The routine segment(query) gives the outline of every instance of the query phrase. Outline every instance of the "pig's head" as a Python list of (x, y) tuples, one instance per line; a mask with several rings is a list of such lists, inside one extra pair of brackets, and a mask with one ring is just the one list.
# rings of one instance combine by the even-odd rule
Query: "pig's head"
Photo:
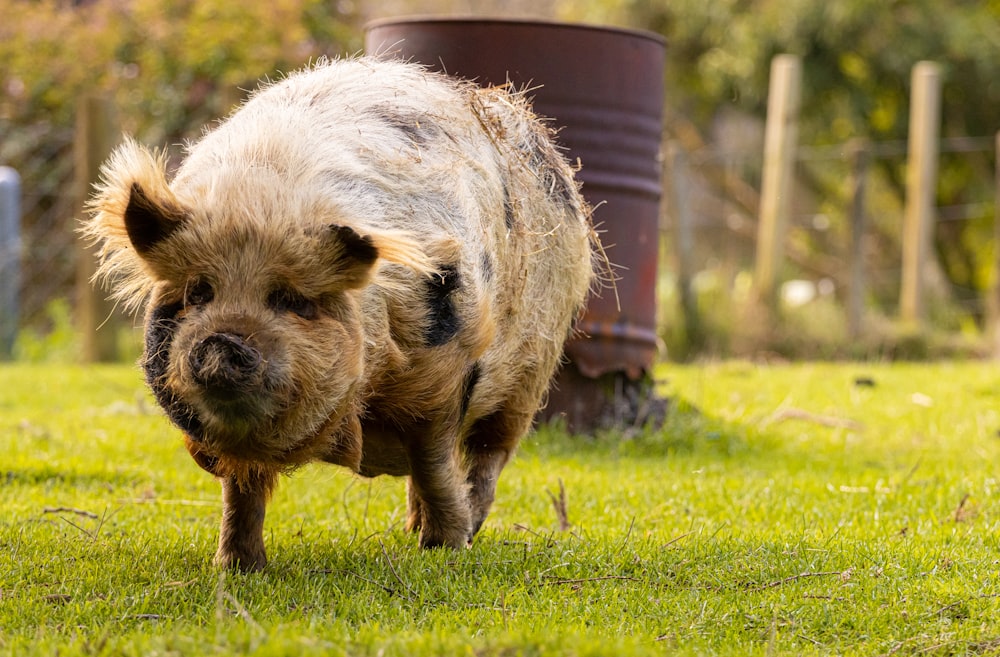
[(217, 173), (198, 182), (168, 185), (162, 160), (130, 141), (117, 151), (104, 170), (104, 181), (92, 203), (93, 218), (83, 231), (101, 244), (101, 275), (109, 280), (116, 296), (132, 307), (146, 306), (146, 340), (143, 364), (148, 384), (172, 421), (185, 432), (192, 453), (203, 467), (217, 474), (239, 473), (249, 467), (288, 467), (339, 450), (342, 463), (356, 466), (360, 458), (360, 438), (356, 434), (357, 391), (365, 372), (366, 339), (360, 307), (362, 290), (372, 282), (381, 258), (396, 261), (426, 273), (433, 269), (416, 244), (401, 234), (353, 229), (344, 211), (281, 182), (272, 171), (244, 171), (230, 180)]

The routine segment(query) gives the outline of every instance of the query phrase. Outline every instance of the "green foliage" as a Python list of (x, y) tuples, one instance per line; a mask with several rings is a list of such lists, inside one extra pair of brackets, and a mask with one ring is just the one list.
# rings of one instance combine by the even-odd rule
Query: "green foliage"
[(212, 0), (124, 0), (117, 2), (92, 2), (78, 8), (57, 0), (26, 2), (8, 0), (2, 3), (4, 20), (0, 25), (0, 81), (0, 124), (27, 125), (43, 120), (55, 125), (71, 125), (77, 99), (83, 94), (100, 92), (114, 94), (122, 112), (125, 129), (156, 143), (196, 136), (204, 123), (224, 112), (239, 97), (233, 92), (238, 85), (251, 87), (258, 79), (297, 67), (322, 54), (339, 55), (359, 45), (357, 32), (351, 25), (352, 17), (339, 14), (334, 3), (307, 0), (237, 3)]
[(770, 58), (779, 53), (799, 54), (804, 61), (802, 142), (810, 144), (841, 143), (855, 136), (898, 139), (906, 137), (910, 70), (920, 60), (935, 60), (945, 65), (945, 134), (990, 135), (997, 127), (989, 108), (1000, 102), (1000, 61), (995, 56), (995, 44), (1000, 42), (1000, 6), (993, 2), (915, 0), (888, 2), (877, 0), (846, 0), (841, 2), (742, 0), (677, 0), (669, 3), (634, 0), (624, 3), (612, 2), (566, 3), (564, 16), (619, 20), (662, 33), (668, 40), (669, 104), (680, 110), (695, 100), (701, 109), (712, 114), (721, 106), (734, 105), (760, 115), (765, 110)]
[[(58, 298), (47, 303), (45, 311), (46, 322), (21, 329), (16, 338), (12, 354), (15, 361), (26, 363), (55, 363), (66, 365), (79, 362), (80, 333), (74, 322), (71, 306), (66, 298)], [(127, 326), (118, 329), (116, 349), (117, 360), (124, 362), (134, 362), (142, 352), (142, 332)], [(116, 330), (112, 327), (102, 328), (106, 330)]]
[(71, 308), (67, 300), (61, 298), (51, 301), (46, 308), (48, 326), (41, 328), (28, 328), (21, 331), (15, 341), (13, 353), (14, 359), (18, 361), (37, 363), (46, 362), (67, 364), (75, 361), (79, 344), (77, 332), (72, 320)]
[[(658, 372), (673, 405), (663, 429), (575, 438), (546, 428), (528, 439), (503, 475), (494, 512), (472, 550), (422, 552), (402, 529), (404, 490), (401, 480), (356, 478), (332, 466), (307, 467), (281, 483), (270, 506), (265, 536), (272, 560), (265, 572), (249, 575), (220, 572), (210, 565), (219, 514), (219, 485), (190, 461), (175, 430), (153, 409), (136, 370), (124, 367), (3, 366), (0, 370), (0, 481), (0, 654), (121, 655), (184, 654), (482, 655), (760, 655), (987, 654), (999, 648), (1000, 591), (995, 576), (1000, 518), (994, 465), (1000, 457), (997, 369), (991, 364), (761, 366), (733, 363), (664, 368)], [(561, 531), (552, 500), (563, 486), (570, 531)]]

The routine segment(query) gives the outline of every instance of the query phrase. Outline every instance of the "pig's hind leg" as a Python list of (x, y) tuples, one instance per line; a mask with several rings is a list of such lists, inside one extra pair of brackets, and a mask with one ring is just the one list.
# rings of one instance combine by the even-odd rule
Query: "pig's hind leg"
[(478, 532), (486, 518), (494, 500), (497, 482), (501, 472), (513, 453), (520, 439), (530, 428), (534, 414), (512, 411), (506, 408), (501, 408), (490, 415), (479, 419), (473, 425), (465, 441), (465, 449), (472, 527), (472, 534)]

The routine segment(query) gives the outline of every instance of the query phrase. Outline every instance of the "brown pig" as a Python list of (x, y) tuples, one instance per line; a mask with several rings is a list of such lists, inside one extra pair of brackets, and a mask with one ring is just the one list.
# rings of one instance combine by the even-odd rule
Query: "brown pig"
[(224, 506), (216, 563), (252, 571), (266, 565), (263, 525), (266, 503), (279, 474), (314, 460), (340, 464), (364, 476), (408, 475), (408, 525), (423, 547), (468, 545), (490, 511), (498, 476), (539, 409), (575, 318), (592, 284), (597, 240), (570, 168), (553, 145), (551, 130), (534, 116), (524, 95), (501, 88), (482, 89), (402, 62), (355, 58), (323, 62), (260, 89), (241, 108), (191, 146), (181, 167), (169, 178), (164, 157), (128, 140), (108, 160), (82, 232), (100, 245), (100, 276), (130, 309), (145, 308), (145, 350), (141, 361), (148, 385), (172, 422), (182, 430), (194, 461), (221, 480)]

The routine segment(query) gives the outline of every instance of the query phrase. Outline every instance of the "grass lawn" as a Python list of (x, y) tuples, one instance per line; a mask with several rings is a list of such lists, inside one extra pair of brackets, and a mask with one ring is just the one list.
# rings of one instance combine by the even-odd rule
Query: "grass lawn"
[[(972, 655), (1000, 653), (1000, 367), (984, 363), (752, 365), (662, 366), (663, 390), (674, 402), (663, 430), (575, 439), (551, 429), (530, 436), (501, 478), (496, 506), (472, 550), (421, 552), (402, 528), (405, 492), (401, 479), (363, 480), (333, 466), (310, 466), (282, 481), (270, 507), (265, 533), (270, 562), (265, 572), (243, 576), (212, 568), (220, 504), (218, 484), (190, 460), (177, 433), (153, 407), (135, 367), (0, 366), (0, 653), (53, 655), (476, 655)], [(563, 485), (570, 527), (562, 530), (554, 505)]]

